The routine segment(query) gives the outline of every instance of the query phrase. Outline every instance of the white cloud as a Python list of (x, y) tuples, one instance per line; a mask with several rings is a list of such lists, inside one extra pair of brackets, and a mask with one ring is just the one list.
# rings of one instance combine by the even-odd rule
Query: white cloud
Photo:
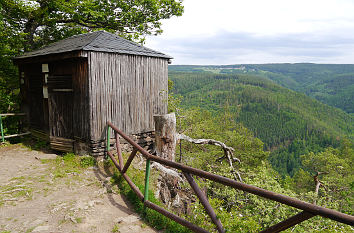
[[(349, 49), (343, 49), (344, 45), (353, 49), (354, 34), (354, 0), (249, 0), (245, 1), (219, 0), (185, 0), (185, 14), (181, 17), (164, 20), (163, 25), (164, 33), (157, 37), (148, 37), (146, 46), (165, 52), (175, 57), (174, 64), (223, 64), (238, 63), (295, 62), (316, 62), (329, 61), (336, 56), (336, 61), (346, 59), (347, 63), (354, 63), (354, 58)], [(209, 56), (211, 49), (221, 55), (217, 57)], [(283, 54), (278, 53), (280, 47), (282, 48)], [(209, 52), (199, 53), (203, 50)]]

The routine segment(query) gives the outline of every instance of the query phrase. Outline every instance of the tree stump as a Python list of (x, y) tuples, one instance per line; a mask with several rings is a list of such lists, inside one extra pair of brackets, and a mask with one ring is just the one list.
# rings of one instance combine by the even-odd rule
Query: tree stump
[(176, 136), (176, 118), (175, 113), (169, 113), (171, 114), (161, 115), (156, 115), (154, 116), (155, 128), (155, 135), (156, 151), (157, 155), (165, 159), (172, 160), (170, 161), (175, 161)]

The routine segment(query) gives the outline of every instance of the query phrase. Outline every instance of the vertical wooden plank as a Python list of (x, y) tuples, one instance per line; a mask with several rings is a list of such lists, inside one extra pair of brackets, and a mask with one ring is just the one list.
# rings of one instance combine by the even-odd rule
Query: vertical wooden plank
[(154, 130), (153, 114), (165, 114), (164, 107), (167, 103), (161, 100), (161, 96), (160, 92), (167, 89), (167, 75), (165, 68), (166, 59), (154, 58), (141, 56), (94, 52), (91, 52), (89, 57), (90, 63), (90, 97), (91, 117), (90, 123), (92, 126), (92, 140), (101, 140), (103, 130), (108, 119), (119, 128), (129, 134)]

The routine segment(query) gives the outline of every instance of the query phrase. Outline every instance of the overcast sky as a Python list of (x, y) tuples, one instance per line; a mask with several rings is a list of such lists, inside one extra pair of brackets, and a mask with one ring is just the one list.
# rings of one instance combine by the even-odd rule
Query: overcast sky
[(164, 31), (162, 35), (147, 38), (146, 46), (157, 50), (174, 57), (172, 64), (204, 65), (218, 64), (274, 63), (297, 62), (332, 63), (346, 63), (354, 64), (354, 0), (212, 0), (184, 0), (185, 12), (182, 16), (163, 21), (162, 27)]

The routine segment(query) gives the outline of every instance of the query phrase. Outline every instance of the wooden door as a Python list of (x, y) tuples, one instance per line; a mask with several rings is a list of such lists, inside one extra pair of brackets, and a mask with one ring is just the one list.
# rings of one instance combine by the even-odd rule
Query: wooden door
[(72, 152), (73, 150), (73, 102), (72, 75), (49, 75), (47, 82), (48, 88), (48, 92), (49, 114), (50, 140), (51, 148), (61, 151)]

